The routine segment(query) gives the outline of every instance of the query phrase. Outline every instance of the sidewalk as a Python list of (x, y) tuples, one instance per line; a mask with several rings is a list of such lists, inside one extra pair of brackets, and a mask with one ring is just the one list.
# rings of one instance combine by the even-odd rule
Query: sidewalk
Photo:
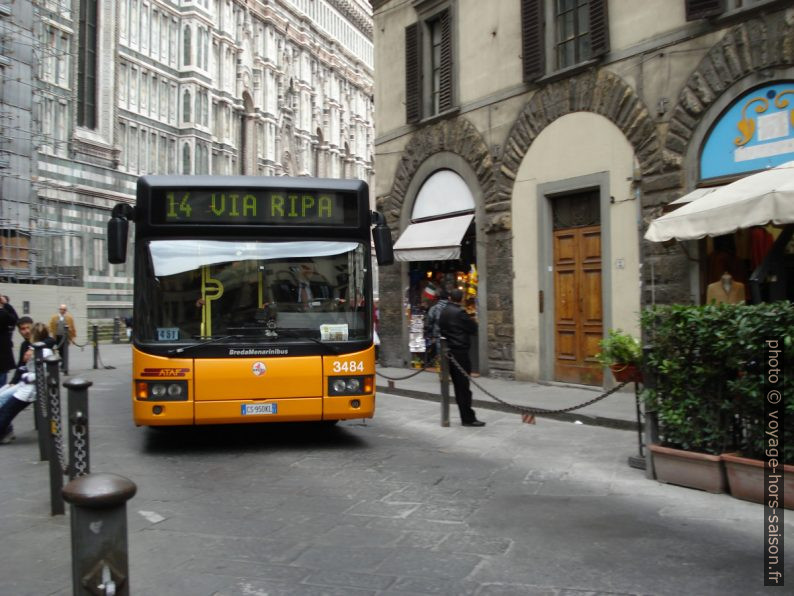
[[(503, 401), (520, 406), (557, 410), (584, 403), (597, 397), (604, 392), (603, 388), (557, 384), (542, 384), (497, 378), (479, 377), (472, 380)], [(591, 405), (566, 413), (541, 413), (536, 416), (565, 421), (630, 430), (637, 430), (637, 415), (633, 385), (629, 384), (621, 390)], [(424, 371), (408, 379), (391, 381), (388, 377), (401, 379), (417, 372), (413, 369), (393, 368), (377, 366), (376, 389), (380, 392), (440, 402), (441, 389), (439, 373)], [(506, 412), (516, 411), (493, 400), (472, 383), (473, 407)], [(451, 417), (458, 415), (454, 400), (454, 389), (450, 382)]]
[[(584, 403), (597, 397), (604, 392), (603, 388), (557, 384), (543, 384), (480, 376), (473, 381), (506, 402), (520, 406), (557, 410)], [(633, 385), (629, 384), (619, 391), (591, 405), (567, 413), (541, 414), (536, 416), (570, 422), (629, 430), (637, 430), (637, 415)], [(418, 373), (413, 369), (383, 367), (376, 367), (376, 391), (441, 403), (440, 373), (427, 371)], [(128, 374), (131, 361), (131, 345), (125, 342), (119, 344), (99, 343), (98, 368), (105, 371), (107, 367), (121, 368)], [(70, 377), (92, 378), (96, 371), (93, 367), (93, 345), (89, 344), (82, 350), (73, 346), (70, 350)], [(473, 403), (475, 408), (511, 413), (516, 411), (493, 400), (472, 383)], [(454, 400), (454, 389), (450, 382), (451, 417), (458, 416)], [(388, 377), (400, 379), (413, 374), (409, 379), (391, 381)]]

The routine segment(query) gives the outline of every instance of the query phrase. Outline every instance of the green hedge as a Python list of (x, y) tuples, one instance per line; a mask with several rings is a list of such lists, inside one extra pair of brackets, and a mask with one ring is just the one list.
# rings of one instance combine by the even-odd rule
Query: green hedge
[(765, 339), (779, 339), (783, 347), (782, 372), (784, 462), (794, 464), (794, 305), (787, 301), (767, 304), (751, 305), (660, 306), (644, 310), (640, 318), (650, 346), (645, 363), (657, 377), (655, 390), (645, 389), (646, 406), (657, 412), (661, 438), (666, 445), (714, 454), (737, 451), (748, 457), (761, 458), (766, 443), (764, 414), (765, 400), (764, 383)]

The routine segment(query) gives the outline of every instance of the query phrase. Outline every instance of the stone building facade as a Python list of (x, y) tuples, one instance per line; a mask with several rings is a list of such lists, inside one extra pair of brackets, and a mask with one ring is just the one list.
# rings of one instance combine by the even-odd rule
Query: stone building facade
[[(374, 0), (376, 71), (376, 199), (398, 239), (410, 225), (423, 184), (437, 172), (449, 168), (466, 181), (472, 196), (479, 274), (479, 357), (482, 371), (532, 380), (608, 385), (593, 357), (606, 330), (619, 327), (639, 335), (638, 311), (651, 303), (701, 302), (715, 248), (710, 239), (685, 245), (657, 245), (642, 240), (647, 224), (676, 199), (698, 187), (724, 183), (759, 168), (794, 157), (785, 118), (787, 86), (794, 78), (794, 11), (789, 3), (772, 0), (716, 3), (693, 0), (638, 5), (627, 0), (562, 3), (532, 0), (510, 2)], [(407, 316), (404, 302), (409, 266), (381, 270), (381, 329), (386, 363), (406, 363)], [(756, 159), (715, 176), (705, 160), (733, 161), (734, 146), (709, 155), (718, 124), (753, 100), (767, 136), (752, 138)]]
[(132, 304), (131, 264), (109, 265), (106, 256), (105, 228), (113, 204), (134, 201), (136, 179), (143, 174), (219, 174), (317, 176), (371, 180), (374, 164), (372, 8), (363, 0), (127, 0), (108, 2), (93, 0), (36, 0), (10, 3), (11, 21), (29, 4), (32, 23), (27, 47), (32, 48), (32, 72), (25, 84), (32, 90), (31, 124), (19, 129), (35, 148), (30, 152), (37, 174), (31, 183), (30, 212), (13, 217), (15, 227), (33, 229), (31, 256), (13, 271), (5, 267), (0, 274), (8, 283), (19, 284), (17, 294), (33, 300), (38, 284), (65, 288), (70, 309), (87, 321), (101, 321), (128, 314)]

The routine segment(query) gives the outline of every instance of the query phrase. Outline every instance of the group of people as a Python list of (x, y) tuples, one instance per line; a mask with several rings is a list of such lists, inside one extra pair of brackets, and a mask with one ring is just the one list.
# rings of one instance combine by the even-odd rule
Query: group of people
[[(40, 342), (45, 345), (43, 352), (45, 358), (54, 354), (56, 347), (62, 354), (62, 370), (67, 374), (64, 353), (70, 343), (74, 341), (76, 331), (74, 321), (65, 304), (60, 305), (58, 314), (53, 316), (48, 326), (43, 323), (35, 323), (30, 316), (24, 315), (20, 317), (10, 302), (8, 296), (0, 295), (0, 444), (7, 444), (14, 440), (13, 419), (35, 400), (35, 366), (33, 356), (33, 344)], [(13, 355), (13, 333), (15, 327), (22, 338), (17, 358)]]

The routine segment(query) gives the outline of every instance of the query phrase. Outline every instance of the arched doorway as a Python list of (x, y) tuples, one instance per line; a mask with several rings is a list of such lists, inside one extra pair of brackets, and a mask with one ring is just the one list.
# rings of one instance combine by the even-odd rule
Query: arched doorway
[[(464, 307), (474, 316), (478, 310), (478, 283), (474, 196), (465, 180), (453, 169), (437, 169), (423, 180), (412, 206), (408, 222), (394, 246), (396, 260), (403, 262), (407, 278), (406, 308), (409, 358), (413, 365), (433, 364), (438, 355), (425, 342), (424, 318), (429, 308), (442, 295), (456, 288), (464, 291)], [(478, 340), (472, 342), (471, 360), (475, 371), (480, 371)]]

